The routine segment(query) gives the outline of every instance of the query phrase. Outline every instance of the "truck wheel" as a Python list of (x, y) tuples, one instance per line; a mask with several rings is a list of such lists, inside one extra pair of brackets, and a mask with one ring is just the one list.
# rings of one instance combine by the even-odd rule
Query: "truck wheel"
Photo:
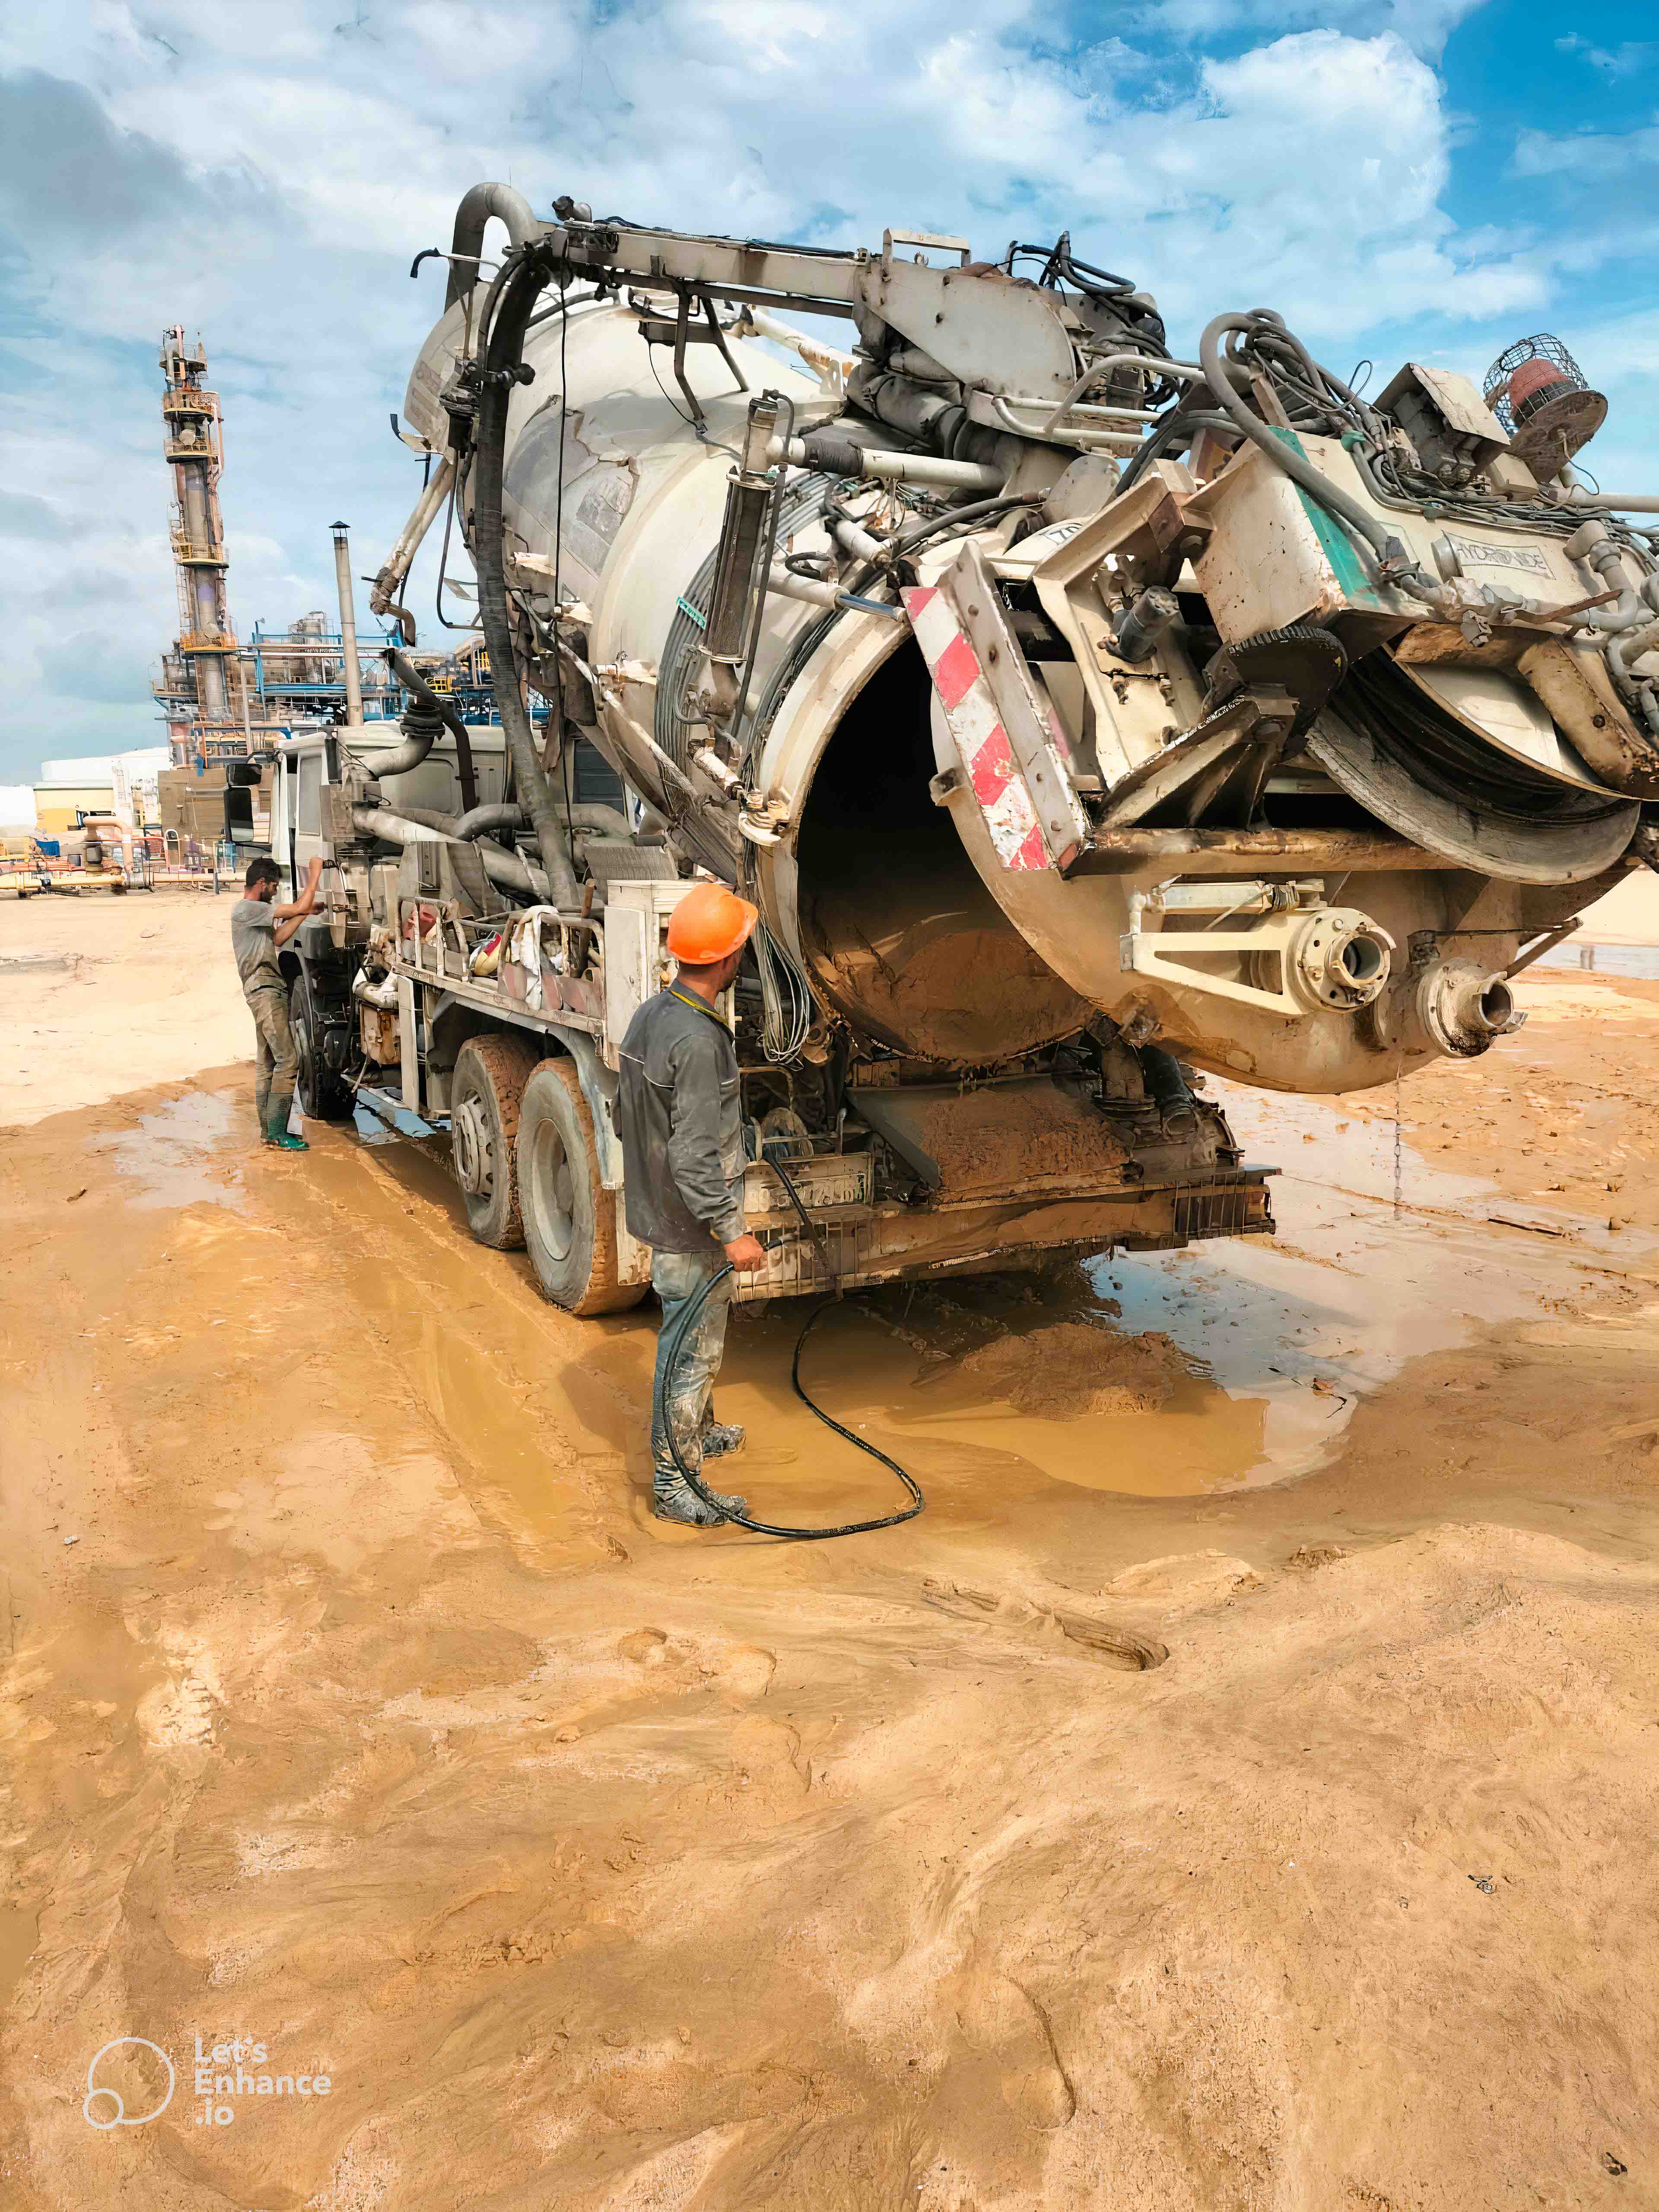
[(518, 1249), (526, 1243), (520, 1208), (515, 1155), (526, 1086), (540, 1055), (530, 1040), (512, 1035), (489, 1033), (467, 1041), (458, 1054), (451, 1092), (451, 1120), (453, 1162), (472, 1235), (481, 1243), (496, 1249)]
[(349, 1121), (356, 1109), (355, 1095), (326, 1061), (324, 1048), (326, 1025), (308, 974), (302, 969), (292, 987), (289, 1005), (290, 1026), (298, 1059), (295, 1088), (302, 1115), (307, 1118), (329, 1122)]
[(517, 1160), (525, 1242), (541, 1289), (549, 1299), (580, 1317), (623, 1310), (639, 1304), (647, 1286), (619, 1283), (616, 1227), (617, 1194), (603, 1188), (591, 1119), (575, 1069), (568, 1059), (550, 1059), (538, 1065), (526, 1088), (520, 1115)]

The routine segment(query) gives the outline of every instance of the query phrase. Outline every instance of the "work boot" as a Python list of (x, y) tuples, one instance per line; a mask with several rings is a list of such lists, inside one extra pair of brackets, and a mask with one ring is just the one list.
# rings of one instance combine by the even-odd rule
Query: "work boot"
[(746, 1432), (743, 1425), (720, 1422), (710, 1417), (706, 1419), (699, 1432), (698, 1439), (703, 1459), (731, 1455), (741, 1449), (744, 1443)]
[(746, 1498), (711, 1491), (708, 1495), (718, 1503), (713, 1508), (705, 1503), (683, 1478), (677, 1474), (669, 1479), (653, 1479), (653, 1511), (655, 1517), (687, 1525), (704, 1528), (723, 1524), (728, 1512), (745, 1510)]
[(264, 1141), (267, 1147), (289, 1152), (307, 1151), (309, 1147), (305, 1139), (289, 1134), (289, 1123), (292, 1094), (286, 1097), (273, 1098), (266, 1123)]

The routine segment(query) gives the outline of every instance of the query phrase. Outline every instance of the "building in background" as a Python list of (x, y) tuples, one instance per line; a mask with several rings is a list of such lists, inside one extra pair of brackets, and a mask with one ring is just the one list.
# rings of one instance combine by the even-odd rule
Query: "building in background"
[(160, 823), (159, 775), (169, 764), (169, 749), (153, 746), (118, 755), (46, 759), (41, 763), (40, 777), (33, 786), (0, 789), (0, 827), (52, 836), (76, 828), (82, 815), (113, 816), (126, 828), (141, 830)]

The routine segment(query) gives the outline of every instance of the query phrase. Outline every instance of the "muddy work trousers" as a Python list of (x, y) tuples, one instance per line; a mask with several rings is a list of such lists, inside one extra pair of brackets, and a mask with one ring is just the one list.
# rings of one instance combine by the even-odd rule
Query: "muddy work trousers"
[[(723, 1352), (732, 1295), (732, 1278), (728, 1274), (708, 1297), (678, 1360), (667, 1408), (682, 1458), (694, 1472), (701, 1472), (702, 1454), (701, 1435)], [(707, 1255), (658, 1250), (653, 1253), (651, 1280), (662, 1304), (653, 1396), (652, 1443), (654, 1489), (672, 1491), (681, 1481), (656, 1409), (662, 1404), (666, 1358), (679, 1319), (689, 1304), (725, 1262), (724, 1252), (712, 1247)]]
[(299, 1062), (289, 1022), (287, 989), (273, 988), (257, 992), (247, 1000), (256, 1024), (256, 1111), (262, 1137), (271, 1139), (286, 1132)]

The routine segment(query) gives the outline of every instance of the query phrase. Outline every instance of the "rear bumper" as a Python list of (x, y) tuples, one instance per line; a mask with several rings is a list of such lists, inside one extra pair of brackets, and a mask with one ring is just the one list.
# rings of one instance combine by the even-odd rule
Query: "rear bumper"
[(1012, 1195), (982, 1203), (912, 1206), (890, 1203), (828, 1212), (817, 1221), (830, 1262), (793, 1227), (755, 1224), (769, 1257), (765, 1270), (738, 1278), (734, 1296), (740, 1304), (940, 1274), (1020, 1268), (1067, 1250), (1171, 1250), (1211, 1237), (1273, 1234), (1266, 1166), (1192, 1170), (1152, 1188), (1123, 1188), (1107, 1194)]

